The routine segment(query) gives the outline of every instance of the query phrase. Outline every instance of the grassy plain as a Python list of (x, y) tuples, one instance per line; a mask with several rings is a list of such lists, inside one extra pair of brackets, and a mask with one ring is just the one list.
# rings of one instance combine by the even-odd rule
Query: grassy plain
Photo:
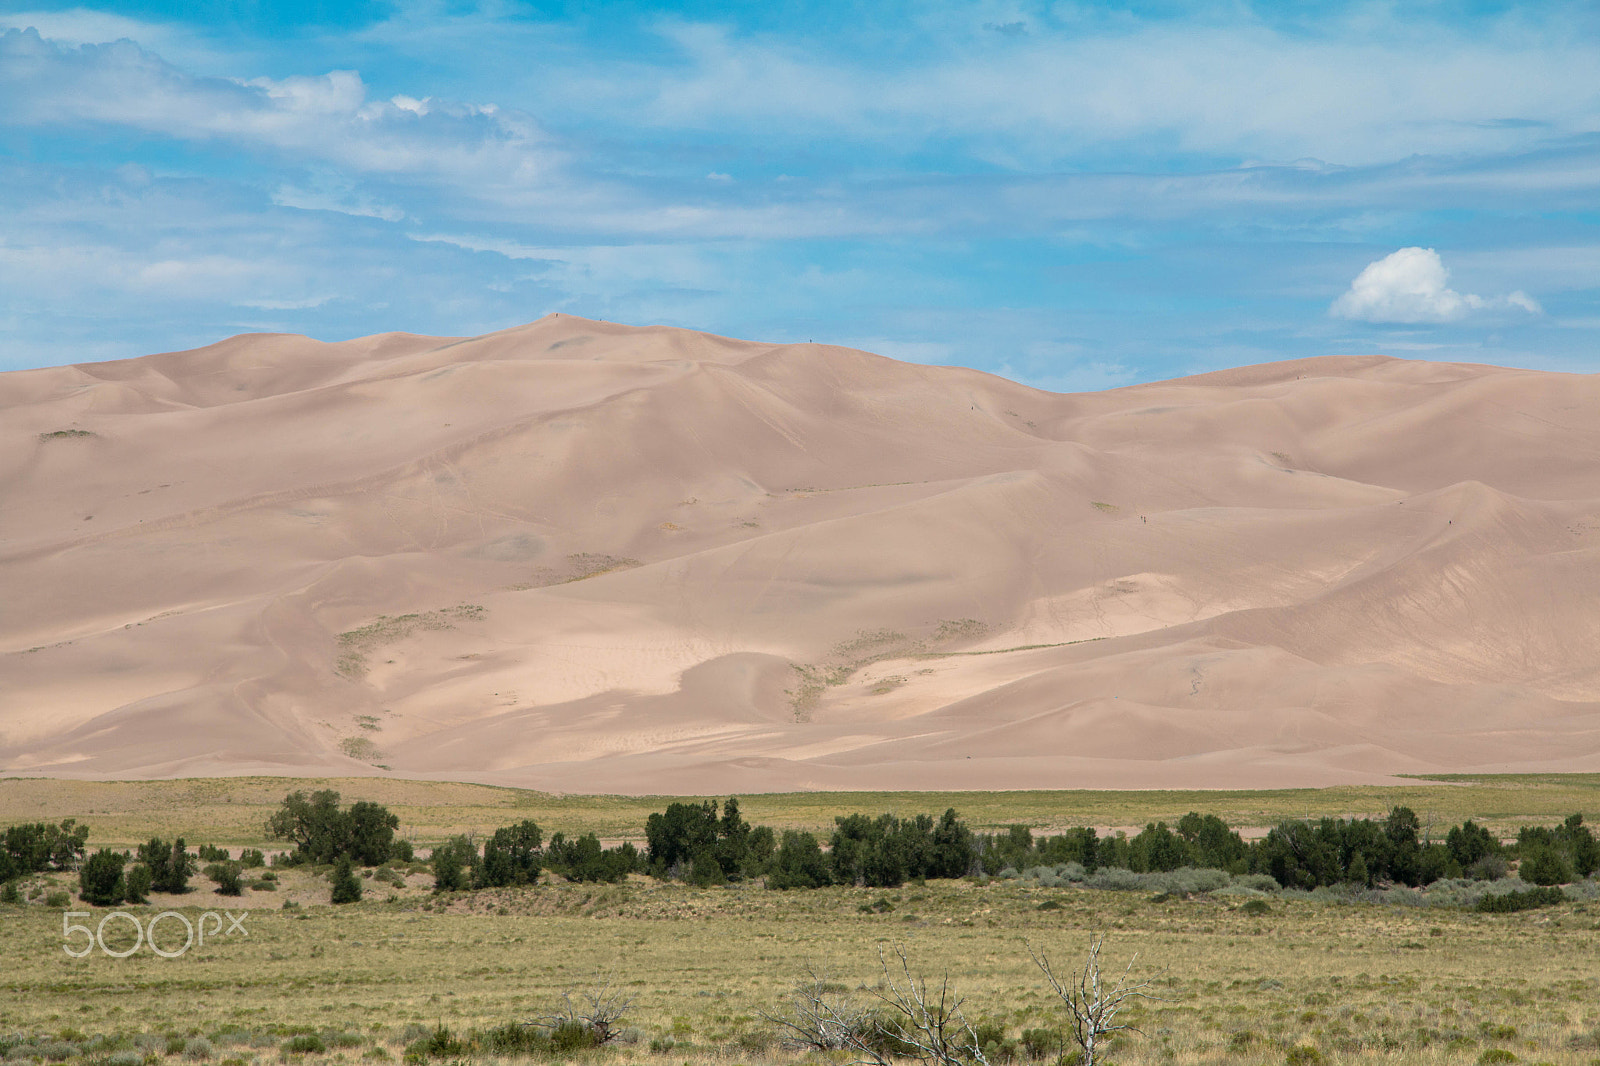
[[(534, 1016), (562, 993), (608, 973), (637, 997), (633, 1019), (643, 1038), (610, 1056), (670, 1063), (706, 1058), (733, 1063), (796, 1057), (771, 1046), (772, 1027), (757, 1011), (775, 1011), (807, 963), (848, 985), (877, 983), (879, 945), (903, 944), (919, 970), (951, 973), (974, 1015), (1002, 1021), (1013, 1034), (1061, 1021), (1024, 947), (1030, 941), (1069, 963), (1081, 953), (1089, 929), (1106, 930), (1114, 964), (1137, 953), (1136, 972), (1156, 978), (1159, 997), (1139, 1012), (1144, 1036), (1131, 1038), (1114, 1055), (1122, 1063), (1284, 1062), (1289, 1047), (1311, 1046), (1330, 1061), (1475, 1062), (1486, 1049), (1503, 1047), (1525, 1060), (1585, 1065), (1600, 1057), (1600, 912), (1578, 905), (1507, 916), (1291, 901), (1255, 917), (1220, 897), (1156, 902), (1141, 894), (946, 881), (894, 891), (841, 889), (786, 893), (734, 888), (700, 890), (639, 880), (619, 887), (551, 886), (463, 895), (424, 911), (422, 898), (250, 912), (246, 935), (218, 936), (180, 958), (66, 957), (60, 911), (34, 905), (0, 910), (0, 1032), (206, 1035), (223, 1054), (272, 1062), (279, 1041), (295, 1030), (337, 1030), (360, 1037), (350, 1060), (377, 1046), (398, 1055), (409, 1026), (489, 1027)], [(230, 1031), (254, 1037), (267, 1048), (227, 1052)], [(131, 940), (119, 919), (106, 927), (112, 949)], [(170, 950), (183, 938), (171, 920), (161, 934)], [(147, 921), (160, 907), (127, 909)]]
[[(802, 792), (740, 796), (746, 820), (779, 828), (832, 829), (834, 816), (853, 812), (936, 815), (953, 806), (970, 825), (981, 830), (1021, 823), (1040, 831), (1058, 831), (1072, 826), (1139, 827), (1153, 820), (1173, 821), (1192, 810), (1215, 814), (1235, 827), (1267, 827), (1285, 818), (1384, 816), (1394, 804), (1413, 807), (1426, 825), (1450, 826), (1470, 817), (1510, 836), (1523, 824), (1550, 824), (1577, 810), (1593, 820), (1600, 811), (1600, 774), (1422, 777), (1400, 785), (1254, 791), (1202, 790), (1140, 791), (918, 792)], [(22, 778), (0, 778), (0, 824), (74, 817), (93, 826), (92, 843), (125, 846), (156, 835), (183, 836), (192, 844), (206, 840), (261, 847), (265, 820), (289, 791), (332, 788), (349, 800), (366, 799), (385, 804), (401, 818), (401, 833), (424, 845), (466, 832), (483, 833), (525, 818), (571, 835), (593, 831), (605, 839), (642, 841), (645, 818), (672, 801), (723, 797), (579, 796), (473, 784), (378, 777), (318, 779), (245, 777), (107, 782)]]
[[(1581, 903), (1504, 916), (1449, 910), (1272, 899), (1267, 915), (1246, 914), (1238, 897), (1173, 898), (1016, 882), (937, 882), (890, 891), (840, 888), (784, 893), (753, 887), (698, 889), (636, 877), (620, 886), (553, 885), (435, 897), (422, 873), (398, 889), (368, 879), (365, 902), (333, 909), (319, 874), (285, 870), (281, 890), (228, 901), (204, 891), (125, 909), (146, 922), (162, 910), (250, 909), (243, 935), (213, 935), (181, 958), (66, 956), (60, 907), (0, 905), (0, 1034), (27, 1034), (32, 1046), (97, 1037), (146, 1040), (146, 1065), (268, 1066), (292, 1032), (322, 1032), (331, 1042), (322, 1062), (379, 1063), (400, 1057), (407, 1040), (442, 1022), (457, 1032), (528, 1019), (605, 973), (634, 995), (639, 1041), (575, 1056), (599, 1064), (758, 1066), (803, 1057), (777, 1044), (768, 1020), (807, 965), (852, 988), (878, 983), (878, 949), (900, 943), (921, 972), (949, 975), (968, 999), (968, 1015), (1000, 1021), (1012, 1035), (1062, 1021), (1025, 949), (1032, 942), (1069, 965), (1080, 957), (1090, 930), (1108, 933), (1108, 959), (1119, 968), (1132, 956), (1158, 997), (1139, 1009), (1140, 1034), (1117, 1045), (1111, 1059), (1124, 1066), (1316, 1063), (1467, 1064), (1500, 1050), (1525, 1063), (1600, 1064), (1600, 906)], [(183, 833), (192, 841), (255, 846), (266, 814), (288, 789), (322, 787), (390, 804), (419, 841), (530, 817), (551, 828), (631, 837), (663, 799), (559, 797), (466, 785), (376, 780), (244, 779), (150, 783), (0, 782), (0, 822), (78, 817), (94, 827), (91, 844)], [(802, 794), (741, 799), (751, 821), (821, 828), (843, 810), (936, 811), (954, 805), (977, 825), (1132, 825), (1198, 808), (1246, 825), (1288, 816), (1379, 812), (1405, 801), (1450, 823), (1471, 815), (1503, 828), (1596, 809), (1600, 778), (1539, 778), (1275, 793)], [(131, 930), (121, 918), (106, 925), (107, 945), (131, 944)], [(160, 936), (169, 949), (183, 938), (169, 919)], [(181, 1047), (195, 1037), (210, 1045), (186, 1060)]]

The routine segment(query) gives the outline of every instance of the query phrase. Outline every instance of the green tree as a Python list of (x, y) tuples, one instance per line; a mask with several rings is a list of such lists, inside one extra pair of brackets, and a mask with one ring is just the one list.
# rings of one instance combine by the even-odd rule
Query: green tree
[(124, 868), (128, 857), (123, 853), (102, 849), (93, 854), (80, 868), (80, 897), (86, 902), (96, 906), (111, 906), (122, 902), (125, 895)]
[(139, 847), (138, 859), (151, 871), (151, 889), (158, 892), (180, 894), (188, 892), (188, 878), (196, 871), (198, 864), (194, 856), (188, 855), (183, 838), (178, 838), (169, 846), (159, 838), (152, 838), (148, 843)]
[(467, 836), (458, 836), (445, 843), (434, 848), (430, 861), (435, 881), (435, 891), (460, 891), (469, 887), (473, 880), (473, 875), (479, 861), (476, 847)]
[(701, 804), (675, 803), (669, 805), (664, 812), (652, 813), (646, 821), (647, 855), (650, 868), (658, 877), (672, 876), (687, 869), (701, 852), (715, 853), (720, 827), (717, 802), (709, 800)]
[(530, 820), (525, 820), (518, 825), (500, 828), (485, 842), (478, 876), (480, 885), (486, 887), (502, 887), (533, 884), (537, 882), (540, 874), (542, 857), (541, 852), (542, 834), (537, 824)]
[(959, 819), (954, 808), (948, 808), (931, 831), (931, 852), (925, 876), (939, 878), (957, 878), (965, 876), (971, 869), (976, 857), (973, 834)]
[(355, 874), (352, 860), (347, 856), (342, 856), (336, 861), (332, 875), (331, 902), (336, 905), (357, 902), (362, 899), (363, 889), (360, 878)]
[(398, 817), (379, 804), (359, 800), (346, 809), (340, 809), (340, 793), (330, 790), (319, 790), (308, 795), (301, 791), (290, 793), (266, 822), (266, 831), (270, 837), (295, 843), (293, 862), (327, 864), (344, 855), (365, 866), (376, 866), (388, 861), (395, 853), (395, 831), (398, 827)]
[(1554, 835), (1565, 850), (1575, 873), (1581, 877), (1587, 877), (1600, 867), (1600, 847), (1590, 829), (1585, 825), (1582, 813), (1575, 813), (1567, 818), (1562, 825), (1555, 830)]
[(367, 801), (357, 801), (342, 817), (344, 836), (342, 852), (349, 855), (354, 862), (370, 867), (383, 864), (391, 858), (395, 832), (399, 825), (398, 817), (379, 804)]
[(1487, 856), (1500, 853), (1501, 847), (1499, 840), (1486, 829), (1469, 819), (1459, 826), (1452, 828), (1447, 834), (1446, 845), (1455, 861), (1463, 870), (1467, 870)]
[(1557, 848), (1549, 845), (1535, 845), (1524, 852), (1518, 870), (1521, 880), (1538, 886), (1553, 886), (1573, 881), (1573, 870), (1565, 854)]
[(241, 896), (243, 891), (240, 865), (232, 861), (208, 864), (203, 872), (216, 886), (217, 894), (229, 896)]
[(815, 888), (831, 883), (830, 865), (813, 833), (786, 830), (776, 851), (767, 883), (771, 889)]
[(129, 904), (142, 904), (148, 902), (148, 894), (151, 890), (152, 876), (150, 868), (142, 863), (136, 863), (127, 869), (125, 876), (124, 900)]

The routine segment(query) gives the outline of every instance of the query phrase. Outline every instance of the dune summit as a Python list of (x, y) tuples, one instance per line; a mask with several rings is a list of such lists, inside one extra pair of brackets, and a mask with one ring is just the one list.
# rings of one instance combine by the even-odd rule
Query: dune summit
[(752, 344), (697, 333), (555, 317), (470, 340), (388, 334), (332, 345), (286, 335), (245, 335), (193, 351), (0, 375), (0, 762), (11, 773), (111, 777), (387, 772), (584, 792), (672, 793), (860, 788), (1263, 787), (1373, 780), (1412, 771), (1600, 770), (1600, 380), (1590, 377), (1368, 357), (1305, 359), (1093, 394), (1053, 395), (968, 369), (919, 366), (833, 346)]

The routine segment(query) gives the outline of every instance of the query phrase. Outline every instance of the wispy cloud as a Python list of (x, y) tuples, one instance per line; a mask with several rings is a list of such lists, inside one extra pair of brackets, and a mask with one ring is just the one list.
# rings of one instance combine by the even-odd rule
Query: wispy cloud
[[(90, 8), (0, 16), (0, 241), (0, 363), (39, 359), (57, 337), (66, 349), (128, 355), (256, 325), (336, 336), (398, 328), (453, 335), (510, 325), (556, 310), (780, 339), (844, 339), (917, 360), (973, 364), (1062, 389), (1114, 384), (1241, 361), (1394, 343), (1441, 355), (1588, 358), (1600, 347), (1600, 244), (1588, 245), (1600, 172), (1600, 47), (1579, 6), (1549, 5), (1478, 16), (1436, 6), (1359, 5), (1313, 16), (1230, 0), (1153, 15), (1110, 5), (912, 0), (820, 19), (816, 0), (690, 17), (641, 8), (538, 16), (522, 6), (401, 0), (373, 20), (269, 32), (246, 22), (144, 21)], [(1408, 326), (1405, 331), (1352, 329), (1350, 322)]]
[(41, 38), (36, 32), (12, 30), (0, 35), (0, 93), (10, 104), (3, 122), (14, 127), (67, 127), (120, 126), (194, 142), (225, 141), (247, 151), (270, 151), (292, 159), (337, 165), (361, 174), (403, 176), (410, 181), (501, 189), (534, 186), (556, 165), (555, 153), (531, 116), (489, 104), (431, 102), (424, 108), (411, 98), (371, 99), (358, 72), (345, 70), (281, 78), (228, 79), (190, 75), (128, 40), (72, 47)]

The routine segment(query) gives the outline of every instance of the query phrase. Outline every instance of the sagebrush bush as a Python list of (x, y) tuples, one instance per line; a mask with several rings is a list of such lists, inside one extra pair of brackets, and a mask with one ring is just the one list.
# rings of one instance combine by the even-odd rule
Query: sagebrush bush
[(282, 1052), (287, 1055), (323, 1054), (327, 1049), (320, 1036), (314, 1034), (300, 1034), (289, 1039), (281, 1045)]
[(454, 1058), (464, 1056), (468, 1050), (467, 1044), (454, 1036), (446, 1026), (440, 1025), (426, 1036), (415, 1041), (405, 1049), (404, 1059), (408, 1063), (420, 1063), (432, 1058)]

